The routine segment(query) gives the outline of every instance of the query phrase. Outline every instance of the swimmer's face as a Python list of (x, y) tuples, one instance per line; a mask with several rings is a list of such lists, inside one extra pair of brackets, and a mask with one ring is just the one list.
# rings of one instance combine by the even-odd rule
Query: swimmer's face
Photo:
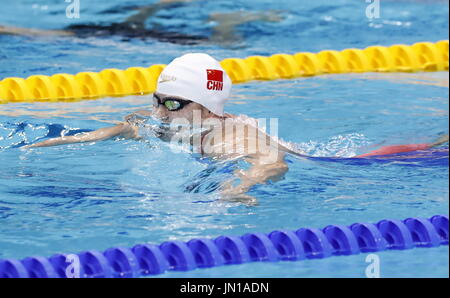
[(209, 114), (208, 110), (199, 104), (188, 100), (181, 97), (162, 94), (160, 93), (155, 93), (153, 99), (154, 103), (153, 116), (165, 123), (171, 123), (175, 119), (186, 119), (189, 123), (193, 123), (194, 115), (194, 111), (203, 118)]

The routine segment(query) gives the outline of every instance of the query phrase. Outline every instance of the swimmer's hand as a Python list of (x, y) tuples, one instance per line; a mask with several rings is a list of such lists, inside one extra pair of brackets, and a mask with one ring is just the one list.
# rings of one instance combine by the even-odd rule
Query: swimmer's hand
[(257, 206), (258, 204), (257, 200), (255, 197), (245, 194), (238, 194), (234, 195), (228, 194), (230, 195), (223, 195), (221, 196), (221, 200), (231, 202), (235, 202), (242, 203), (249, 206)]
[(258, 205), (257, 200), (256, 198), (244, 193), (249, 190), (248, 189), (242, 185), (235, 187), (232, 186), (231, 182), (227, 182), (222, 185), (221, 196), (221, 200), (232, 202), (238, 202), (243, 203), (250, 206), (254, 206)]

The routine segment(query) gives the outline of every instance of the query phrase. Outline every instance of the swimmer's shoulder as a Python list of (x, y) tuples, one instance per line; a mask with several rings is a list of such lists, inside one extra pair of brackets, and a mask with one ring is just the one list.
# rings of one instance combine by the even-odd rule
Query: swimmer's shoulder
[(226, 113), (224, 113), (224, 119), (233, 119), (237, 117), (237, 116), (232, 114)]
[(242, 122), (245, 124), (255, 125), (257, 122), (257, 120), (256, 119), (244, 114), (235, 115), (233, 114), (225, 113), (224, 115), (224, 119), (227, 120), (232, 120), (238, 122)]

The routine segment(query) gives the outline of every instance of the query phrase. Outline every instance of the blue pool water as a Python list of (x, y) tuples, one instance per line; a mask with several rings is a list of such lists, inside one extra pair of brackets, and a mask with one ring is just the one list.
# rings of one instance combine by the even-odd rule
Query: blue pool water
[[(92, 101), (49, 103), (16, 103), (0, 106), (0, 258), (21, 258), (33, 255), (49, 256), (58, 252), (77, 252), (88, 249), (105, 249), (112, 246), (129, 246), (145, 242), (158, 243), (168, 240), (188, 240), (195, 237), (210, 237), (306, 227), (323, 227), (329, 224), (351, 224), (355, 222), (374, 222), (386, 218), (429, 217), (436, 214), (448, 214), (448, 143), (433, 151), (357, 162), (349, 157), (369, 151), (381, 145), (431, 142), (440, 135), (448, 133), (448, 73), (439, 73), (330, 75), (282, 81), (252, 82), (235, 86), (231, 99), (226, 106), (227, 112), (259, 118), (278, 118), (280, 138), (293, 144), (316, 158), (304, 159), (288, 156), (289, 170), (284, 180), (254, 187), (249, 193), (258, 199), (257, 207), (218, 201), (217, 186), (232, 175), (232, 170), (245, 165), (241, 163), (213, 163), (185, 153), (173, 154), (165, 143), (153, 138), (142, 141), (120, 140), (25, 150), (19, 146), (44, 138), (105, 127), (139, 109), (152, 108), (149, 97), (106, 98)], [(175, 8), (171, 13), (161, 12), (156, 19), (164, 28), (208, 36), (214, 23), (204, 21), (210, 12), (278, 10), (283, 18), (279, 23), (253, 22), (237, 27), (242, 40), (232, 45), (213, 44), (180, 45), (149, 39), (110, 37), (42, 37), (0, 36), (0, 77), (98, 70), (109, 67), (123, 68), (169, 62), (178, 55), (193, 51), (207, 52), (219, 59), (252, 55), (358, 47), (448, 39), (448, 3), (443, 1), (383, 1), (380, 20), (368, 21), (364, 13), (366, 3), (362, 1), (316, 1), (299, 4), (293, 0), (278, 1), (205, 1)], [(121, 1), (118, 7), (105, 0), (82, 6), (81, 20), (65, 19), (65, 1), (33, 1), (19, 0), (6, 8), (11, 13), (0, 13), (0, 24), (43, 29), (59, 29), (77, 22), (119, 22), (131, 14), (119, 8), (144, 4), (144, 1)], [(198, 270), (187, 273), (171, 272), (161, 276), (268, 277), (350, 276), (364, 277), (366, 254), (309, 261), (249, 264)], [(381, 252), (381, 275), (387, 277), (443, 277), (449, 274), (448, 247)], [(182, 18), (189, 18), (188, 26), (183, 25)]]

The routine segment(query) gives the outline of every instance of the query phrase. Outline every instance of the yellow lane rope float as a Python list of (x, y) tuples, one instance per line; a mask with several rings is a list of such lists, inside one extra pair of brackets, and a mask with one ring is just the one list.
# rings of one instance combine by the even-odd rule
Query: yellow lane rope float
[[(337, 73), (386, 72), (446, 71), (449, 69), (449, 40), (443, 40), (435, 43), (427, 42), (420, 42), (412, 45), (372, 46), (362, 49), (351, 48), (340, 51), (327, 50), (316, 53), (276, 54), (269, 57), (259, 56), (252, 56), (244, 59), (236, 58), (229, 58), (220, 62), (235, 84), (256, 80), (290, 79), (300, 77)], [(152, 93), (156, 88), (157, 78), (165, 66), (161, 64), (148, 67), (132, 67), (125, 70), (113, 69), (106, 69), (98, 73), (94, 72), (81, 72), (75, 75), (65, 74), (56, 74), (51, 76), (39, 75), (34, 75), (25, 79), (13, 77), (3, 79), (0, 83), (0, 103), (34, 101), (51, 101), (123, 96), (130, 95), (142, 95)]]

